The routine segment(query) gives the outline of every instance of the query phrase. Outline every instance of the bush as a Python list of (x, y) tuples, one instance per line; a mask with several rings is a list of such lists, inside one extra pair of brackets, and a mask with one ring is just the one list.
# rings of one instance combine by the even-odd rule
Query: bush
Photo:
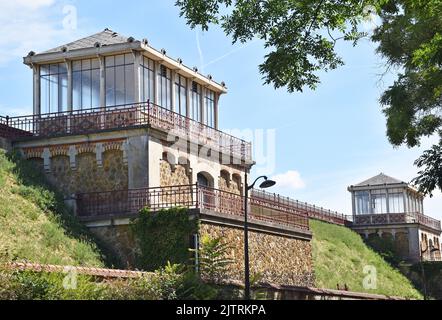
[(190, 243), (190, 237), (197, 232), (197, 221), (189, 219), (188, 210), (184, 208), (174, 208), (166, 210), (162, 210), (157, 213), (152, 213), (146, 208), (140, 211), (139, 217), (132, 221), (131, 229), (135, 236), (138, 248), (138, 252), (136, 256), (136, 264), (139, 269), (150, 271), (156, 270), (163, 267), (169, 262), (176, 264), (188, 264), (190, 257), (189, 249)]

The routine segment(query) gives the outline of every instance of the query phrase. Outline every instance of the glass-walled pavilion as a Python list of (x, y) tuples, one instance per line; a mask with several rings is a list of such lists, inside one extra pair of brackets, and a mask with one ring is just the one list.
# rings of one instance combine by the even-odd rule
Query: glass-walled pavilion
[(423, 203), (424, 196), (406, 183), (382, 174), (356, 185), (349, 187), (352, 197), (352, 207), (354, 216), (362, 215), (381, 214), (394, 214), (409, 213), (424, 214)]
[(220, 95), (226, 92), (225, 86), (217, 83), (209, 76), (202, 76), (196, 68), (192, 69), (185, 67), (180, 59), (174, 60), (167, 56), (164, 50), (158, 51), (150, 47), (146, 41), (136, 41), (132, 38), (125, 38), (107, 29), (98, 34), (40, 54), (31, 53), (23, 59), (34, 71), (34, 114), (42, 116), (53, 113), (100, 108), (107, 108), (149, 101), (164, 108), (213, 128), (218, 128), (218, 103)]

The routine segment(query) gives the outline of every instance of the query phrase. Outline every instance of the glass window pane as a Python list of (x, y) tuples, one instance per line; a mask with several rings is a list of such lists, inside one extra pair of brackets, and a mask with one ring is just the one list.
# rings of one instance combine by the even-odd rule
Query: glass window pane
[(111, 106), (115, 105), (115, 70), (112, 66), (112, 68), (106, 68), (106, 106)]
[(384, 194), (373, 194), (372, 197), (373, 213), (378, 214), (383, 214), (387, 213), (386, 206), (386, 195)]
[(47, 76), (43, 76), (40, 78), (41, 94), (41, 112), (42, 114), (47, 113), (49, 113), (50, 108), (49, 105), (50, 84), (49, 77)]
[(48, 75), (49, 73), (49, 65), (41, 65), (40, 70), (40, 75)]
[(370, 213), (369, 206), (369, 193), (367, 192), (356, 192), (355, 195), (356, 214), (368, 214)]
[(134, 102), (134, 83), (135, 79), (134, 70), (134, 66), (132, 65), (127, 65), (129, 66), (125, 66), (125, 84), (126, 98), (124, 103), (130, 104)]
[(116, 72), (115, 79), (116, 79), (115, 84), (116, 99), (115, 103), (116, 105), (120, 105), (125, 103), (125, 88), (124, 77), (125, 75), (124, 70), (124, 66), (117, 66), (119, 67), (115, 67), (115, 74)]
[(82, 70), (87, 70), (91, 69), (91, 60), (89, 59), (84, 59), (86, 60), (82, 60)]
[(50, 78), (50, 111), (48, 112), (57, 112), (58, 110), (58, 75), (51, 75)]
[(72, 65), (73, 71), (80, 71), (81, 69), (81, 61), (73, 61)]
[(124, 65), (124, 55), (119, 55), (115, 56), (115, 65), (118, 66)]
[(51, 64), (50, 67), (50, 74), (57, 74), (58, 72), (58, 64)]
[(98, 69), (94, 69), (96, 70), (92, 70), (92, 103), (91, 107), (95, 108), (100, 107), (100, 70)]
[(115, 57), (113, 56), (109, 56), (105, 58), (105, 63), (106, 67), (110, 67), (115, 65)]
[(59, 66), (59, 73), (67, 73), (67, 68), (66, 63), (60, 63)]
[(59, 98), (60, 98), (59, 105), (59, 111), (62, 112), (67, 111), (67, 100), (68, 90), (67, 89), (68, 83), (67, 75), (68, 74), (64, 73), (60, 75)]
[(73, 109), (76, 110), (81, 110), (81, 72), (73, 72)]
[(130, 64), (134, 63), (134, 58), (133, 54), (125, 54), (125, 64)]
[(100, 64), (99, 59), (92, 59), (91, 62), (91, 68), (94, 69), (98, 69), (100, 68)]
[(92, 86), (91, 71), (89, 70), (87, 71), (82, 71), (82, 84), (81, 88), (82, 92), (82, 106), (81, 104), (82, 109), (89, 108), (91, 107), (92, 93)]

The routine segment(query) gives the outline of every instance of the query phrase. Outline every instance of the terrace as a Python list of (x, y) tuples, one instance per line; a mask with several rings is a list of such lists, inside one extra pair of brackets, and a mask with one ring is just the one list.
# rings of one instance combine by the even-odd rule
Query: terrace
[(129, 104), (103, 108), (95, 108), (71, 111), (50, 113), (38, 115), (11, 117), (0, 117), (0, 136), (6, 138), (14, 140), (27, 139), (34, 137), (43, 138), (87, 134), (114, 130), (138, 128), (152, 128), (211, 148), (220, 152), (248, 161), (252, 161), (251, 143), (228, 134), (197, 121), (150, 102), (145, 103)]
[[(120, 217), (135, 217), (141, 209), (146, 207), (153, 211), (175, 207), (183, 207), (196, 210), (200, 212), (240, 221), (244, 220), (244, 196), (220, 190), (195, 184), (191, 185), (161, 187), (77, 194), (77, 214), (83, 221)], [(345, 215), (275, 194), (269, 193), (259, 190), (252, 190), (249, 200), (249, 214), (251, 222), (270, 224), (277, 227), (286, 227), (304, 230), (309, 230), (309, 219), (312, 218), (340, 225), (344, 225), (348, 223)]]
[[(147, 207), (153, 212), (174, 207), (181, 207), (198, 210), (202, 213), (208, 213), (215, 216), (221, 216), (237, 220), (242, 220), (244, 215), (244, 196), (208, 187), (203, 187), (196, 184), (190, 185), (149, 188), (77, 194), (77, 215), (84, 221), (103, 218), (136, 216), (141, 209)], [(309, 231), (308, 215), (305, 211), (289, 206), (284, 202), (275, 198), (271, 201), (269, 193), (267, 198), (259, 195), (253, 195), (249, 198), (250, 220), (259, 223), (266, 223), (282, 227), (290, 227)]]
[(382, 225), (405, 224), (419, 224), (440, 232), (441, 230), (441, 222), (438, 220), (417, 212), (409, 212), (405, 213), (399, 213), (371, 214), (355, 215), (353, 223), (356, 226)]

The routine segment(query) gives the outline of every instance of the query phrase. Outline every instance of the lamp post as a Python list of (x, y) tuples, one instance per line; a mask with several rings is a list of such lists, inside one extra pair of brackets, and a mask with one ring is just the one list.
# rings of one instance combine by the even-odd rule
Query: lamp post
[(266, 176), (261, 176), (256, 179), (249, 187), (248, 182), (248, 175), (246, 171), (245, 176), (245, 195), (244, 200), (245, 198), (244, 205), (244, 256), (245, 278), (245, 287), (244, 300), (250, 300), (250, 279), (249, 260), (249, 256), (248, 233), (248, 196), (249, 190), (253, 189), (258, 180), (262, 178), (265, 180), (260, 184), (260, 188), (265, 189), (274, 186), (276, 182), (268, 179)]
[(424, 293), (424, 300), (427, 300), (427, 288), (426, 279), (423, 261), (423, 256), (430, 248), (430, 253), (434, 253), (435, 252), (440, 251), (440, 249), (434, 247), (433, 245), (429, 246), (427, 244), (427, 248), (424, 250), (421, 249), (420, 262), (421, 266), (422, 278), (422, 282)]

